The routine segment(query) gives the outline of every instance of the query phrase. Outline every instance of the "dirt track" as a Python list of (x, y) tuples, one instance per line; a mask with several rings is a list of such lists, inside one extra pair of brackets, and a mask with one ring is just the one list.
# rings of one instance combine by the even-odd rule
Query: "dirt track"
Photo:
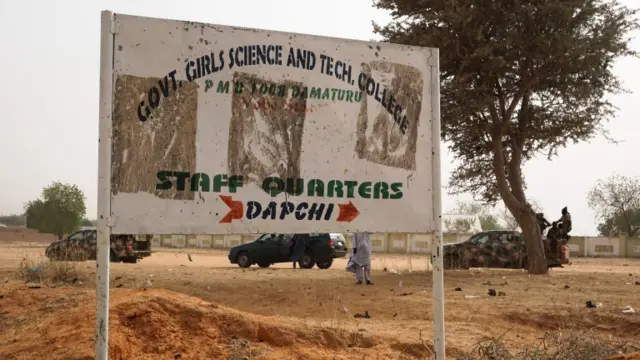
[[(201, 250), (163, 250), (137, 264), (113, 264), (111, 269), (112, 303), (111, 352), (115, 359), (165, 359), (181, 352), (182, 359), (234, 359), (232, 354), (255, 350), (263, 356), (254, 359), (395, 359), (418, 359), (429, 354), (432, 338), (431, 274), (424, 271), (428, 259), (423, 256), (395, 256), (374, 254), (374, 286), (355, 286), (351, 275), (344, 270), (344, 261), (337, 261), (330, 270), (292, 270), (287, 263), (267, 269), (244, 270), (229, 264), (225, 252)], [(572, 267), (552, 270), (549, 275), (532, 277), (521, 271), (495, 270), (447, 271), (445, 275), (447, 342), (449, 356), (468, 348), (485, 336), (503, 336), (512, 347), (534, 343), (547, 331), (592, 328), (617, 338), (633, 340), (640, 338), (640, 286), (640, 262), (620, 259), (575, 259)], [(77, 263), (79, 282), (55, 288), (29, 289), (21, 282), (13, 281), (20, 259), (42, 257), (43, 248), (22, 248), (0, 246), (0, 280), (1, 308), (0, 325), (0, 359), (33, 359), (51, 355), (53, 359), (89, 359), (92, 354), (95, 262)], [(488, 288), (504, 292), (506, 296), (488, 297)], [(639, 310), (634, 314), (623, 314), (621, 309), (629, 305)], [(587, 300), (604, 305), (595, 309), (584, 308)], [(368, 310), (371, 319), (358, 319), (353, 316)], [(148, 279), (154, 288), (149, 291), (140, 290)], [(237, 343), (243, 337), (257, 343)], [(466, 299), (464, 295), (478, 295), (478, 299)], [(384, 267), (402, 274), (381, 271)], [(191, 254), (193, 262), (188, 261), (187, 252)]]

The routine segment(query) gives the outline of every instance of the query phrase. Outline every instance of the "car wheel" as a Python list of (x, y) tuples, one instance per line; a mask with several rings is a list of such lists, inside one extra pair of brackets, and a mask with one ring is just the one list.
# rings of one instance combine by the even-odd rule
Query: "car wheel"
[(258, 263), (259, 267), (262, 268), (266, 268), (270, 267), (271, 264), (269, 263)]
[(334, 259), (329, 259), (331, 260), (319, 261), (321, 262), (316, 262), (316, 265), (321, 269), (328, 269), (332, 266), (333, 260)]
[(249, 256), (247, 252), (241, 252), (237, 257), (237, 261), (238, 265), (242, 268), (247, 268), (251, 266), (251, 264)]
[(304, 269), (310, 269), (314, 267), (315, 263), (311, 254), (307, 253), (306, 253), (304, 254), (303, 254), (298, 263), (299, 263), (300, 267)]
[(125, 263), (134, 264), (138, 262), (140, 260), (136, 257), (124, 257), (126, 258), (122, 258), (122, 262)]

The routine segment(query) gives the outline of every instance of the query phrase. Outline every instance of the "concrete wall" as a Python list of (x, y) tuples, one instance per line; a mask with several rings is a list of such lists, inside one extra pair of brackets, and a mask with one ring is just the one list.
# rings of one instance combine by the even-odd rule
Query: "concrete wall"
[(50, 234), (40, 233), (36, 230), (24, 228), (0, 227), (0, 243), (5, 244), (21, 243), (40, 244), (47, 244), (57, 239), (56, 235)]
[[(621, 238), (572, 236), (569, 243), (571, 257), (621, 257), (640, 258), (640, 239), (629, 239)], [(227, 249), (242, 244), (254, 241), (258, 236), (247, 234), (225, 235), (198, 235), (157, 235), (152, 238), (152, 247), (193, 248), (208, 248)], [(428, 234), (402, 233), (375, 233), (371, 235), (372, 251), (382, 253), (406, 253), (429, 254), (432, 236)], [(0, 243), (7, 244), (47, 244), (57, 239), (53, 234), (43, 234), (31, 229), (21, 228), (0, 228)], [(463, 241), (469, 238), (472, 234), (444, 234), (443, 239), (444, 243), (450, 243)], [(351, 234), (344, 234), (347, 241), (347, 246), (351, 247)]]
[[(629, 257), (640, 258), (640, 239), (632, 239), (601, 237), (572, 236), (569, 242), (570, 256), (575, 257)], [(239, 235), (158, 235), (153, 238), (153, 246), (183, 248), (187, 247), (200, 248), (211, 248), (226, 249), (238, 245), (254, 241), (258, 236), (244, 234)], [(429, 254), (430, 250), (432, 235), (428, 234), (400, 233), (375, 233), (371, 235), (372, 251), (383, 253), (408, 253)], [(450, 243), (463, 241), (469, 238), (472, 234), (444, 234), (443, 239), (444, 243)], [(345, 234), (347, 246), (351, 247), (352, 234)]]
[[(258, 236), (252, 235), (240, 234), (242, 235), (157, 235), (152, 238), (152, 246), (178, 248), (214, 248), (225, 249), (242, 244), (254, 241)], [(416, 253), (429, 254), (430, 250), (432, 235), (428, 234), (400, 233), (374, 233), (371, 237), (372, 249), (374, 252), (401, 253)], [(443, 239), (445, 243), (449, 243), (461, 241), (468, 239), (471, 234), (445, 234)], [(344, 234), (348, 247), (351, 247), (352, 239), (352, 234)]]
[(571, 256), (596, 257), (621, 257), (640, 258), (640, 239), (633, 239), (609, 237), (589, 237), (575, 236), (570, 239), (569, 243)]

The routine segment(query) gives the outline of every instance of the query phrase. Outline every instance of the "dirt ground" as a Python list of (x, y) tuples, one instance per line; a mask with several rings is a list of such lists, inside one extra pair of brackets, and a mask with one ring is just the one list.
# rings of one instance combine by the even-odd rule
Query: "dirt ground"
[[(228, 263), (225, 251), (194, 249), (161, 249), (137, 264), (111, 264), (110, 359), (117, 359), (396, 359), (431, 359), (433, 323), (431, 273), (426, 271), (428, 258), (424, 256), (373, 254), (373, 286), (356, 286), (352, 275), (344, 270), (345, 260), (336, 261), (331, 269), (293, 270), (289, 264), (279, 264), (267, 269), (241, 269)], [(537, 343), (547, 332), (592, 330), (608, 337), (638, 343), (640, 338), (640, 284), (640, 261), (628, 259), (572, 259), (573, 264), (563, 269), (554, 269), (546, 276), (530, 276), (523, 271), (478, 269), (445, 272), (445, 293), (447, 357), (454, 359), (457, 352), (467, 350), (485, 337), (500, 337), (513, 349)], [(45, 281), (40, 288), (29, 288), (19, 271), (22, 259), (58, 271), (61, 263), (47, 263), (43, 247), (21, 247), (0, 245), (0, 359), (92, 359), (95, 315), (95, 262), (91, 261), (64, 265), (64, 276)], [(488, 296), (488, 289), (503, 292), (504, 296)], [(637, 309), (637, 313), (622, 313), (626, 305)], [(589, 300), (600, 306), (589, 310), (584, 303)], [(353, 317), (366, 311), (371, 318)], [(144, 290), (147, 280), (152, 284), (150, 289)]]

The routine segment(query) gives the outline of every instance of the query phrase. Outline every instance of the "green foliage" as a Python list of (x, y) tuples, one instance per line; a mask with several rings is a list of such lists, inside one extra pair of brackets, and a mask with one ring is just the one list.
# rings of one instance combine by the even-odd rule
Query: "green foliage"
[(615, 174), (608, 178), (599, 180), (587, 195), (589, 207), (597, 214), (601, 221), (598, 226), (598, 230), (602, 235), (613, 236), (624, 233), (631, 237), (635, 236), (640, 229), (640, 178), (634, 177), (628, 177)]
[(625, 235), (631, 237), (640, 237), (640, 209), (634, 209), (631, 213), (628, 219), (623, 216), (617, 215), (606, 219), (597, 225), (598, 234), (601, 236), (611, 236), (613, 237)]
[(467, 219), (444, 219), (444, 227), (443, 232), (447, 233), (464, 234), (470, 233), (472, 226), (471, 220)]
[(600, 0), (553, 0), (517, 1), (433, 0), (428, 2), (408, 0), (374, 0), (374, 6), (391, 11), (394, 20), (382, 28), (374, 23), (375, 32), (394, 43), (436, 47), (440, 49), (442, 135), (460, 162), (449, 180), (454, 193), (472, 192), (491, 203), (502, 197), (510, 209), (525, 206), (524, 185), (520, 169), (522, 164), (538, 154), (555, 155), (558, 149), (570, 142), (584, 141), (604, 132), (602, 125), (614, 115), (614, 108), (606, 95), (622, 91), (620, 81), (612, 72), (612, 65), (619, 56), (636, 55), (628, 46), (628, 34), (639, 26), (633, 16), (637, 12), (621, 5), (618, 1)]
[(63, 184), (59, 182), (54, 182), (53, 184), (43, 189), (41, 198), (37, 199), (26, 204), (25, 209), (26, 223), (28, 228), (36, 229), (41, 232), (55, 234), (60, 238), (64, 235), (77, 230), (81, 227), (83, 218), (86, 212), (85, 197), (82, 191), (75, 185)]
[(481, 225), (483, 231), (496, 230), (503, 229), (497, 216), (492, 213), (492, 207), (488, 204), (476, 201), (462, 201), (458, 200), (455, 207), (449, 212), (456, 214), (478, 216), (480, 221)]
[(493, 205), (500, 198), (522, 229), (527, 249), (529, 272), (543, 274), (548, 270), (534, 212), (529, 205), (525, 193), (526, 185), (521, 169), (523, 164), (537, 155), (554, 156), (561, 147), (607, 134), (602, 126), (616, 113), (608, 95), (623, 91), (619, 80), (612, 71), (612, 65), (620, 56), (637, 56), (629, 47), (628, 34), (639, 27), (634, 10), (628, 9), (615, 0), (541, 0), (519, 1), (436, 0), (426, 1), (402, 0), (374, 0), (374, 7), (391, 11), (392, 21), (384, 26), (374, 25), (374, 31), (389, 42), (438, 48), (440, 56), (442, 137), (458, 161), (449, 181), (451, 194), (470, 193)]
[[(504, 226), (503, 228), (507, 230), (517, 230), (520, 226), (517, 219), (513, 215), (505, 206), (499, 212), (499, 217)], [(539, 205), (537, 201), (532, 199), (527, 202), (529, 206), (535, 213), (544, 213), (543, 208)]]
[(22, 226), (26, 225), (26, 217), (23, 215), (12, 214), (10, 215), (0, 216), (0, 224), (3, 224), (11, 227), (12, 226)]
[(481, 225), (483, 231), (498, 230), (504, 229), (502, 227), (498, 219), (495, 215), (491, 214), (486, 214), (484, 215), (479, 215), (479, 217)]

